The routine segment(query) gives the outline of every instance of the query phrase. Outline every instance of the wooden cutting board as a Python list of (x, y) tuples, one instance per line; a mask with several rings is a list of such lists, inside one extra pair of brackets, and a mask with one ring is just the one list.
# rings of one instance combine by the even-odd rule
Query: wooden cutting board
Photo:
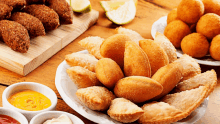
[(99, 11), (92, 10), (91, 12), (82, 14), (74, 14), (73, 20), (73, 24), (63, 25), (60, 26), (56, 29), (47, 33), (45, 36), (41, 36), (31, 39), (31, 43), (29, 49), (27, 53), (21, 53), (13, 51), (13, 50), (4, 43), (0, 41), (0, 66), (19, 74), (24, 76), (26, 75), (35, 69), (67, 45), (79, 36), (84, 32), (97, 21), (99, 15)]

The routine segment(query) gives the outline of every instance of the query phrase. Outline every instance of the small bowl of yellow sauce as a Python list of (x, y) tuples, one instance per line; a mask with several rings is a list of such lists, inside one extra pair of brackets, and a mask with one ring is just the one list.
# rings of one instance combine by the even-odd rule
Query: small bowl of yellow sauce
[(38, 83), (30, 82), (21, 82), (11, 85), (5, 89), (2, 95), (2, 101), (3, 107), (7, 107), (17, 111), (23, 114), (27, 119), (29, 121), (36, 115), (42, 112), (53, 110), (55, 110), (57, 103), (57, 97), (54, 91), (48, 87), (44, 85)]

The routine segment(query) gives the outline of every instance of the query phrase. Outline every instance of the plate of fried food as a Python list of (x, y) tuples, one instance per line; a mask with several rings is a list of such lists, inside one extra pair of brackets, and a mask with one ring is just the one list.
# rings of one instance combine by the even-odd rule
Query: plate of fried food
[[(169, 12), (168, 16), (164, 16), (157, 20), (152, 26), (151, 34), (154, 39), (156, 35), (156, 31), (162, 33), (170, 40), (177, 50), (177, 56), (180, 57), (184, 54), (187, 54), (193, 57), (199, 64), (215, 66), (220, 66), (220, 57), (219, 59), (220, 54), (219, 50), (220, 50), (219, 40), (220, 36), (220, 28), (219, 24), (220, 20), (219, 12), (212, 8), (211, 6), (216, 6), (214, 7), (220, 8), (216, 2), (219, 1), (212, 1), (210, 2), (206, 0), (201, 1), (199, 0), (185, 0), (181, 1), (178, 7)], [(196, 9), (190, 9), (194, 7)]]
[[(74, 110), (86, 118), (94, 122), (104, 124), (131, 123), (147, 123), (151, 124), (160, 123), (164, 123), (189, 124), (194, 123), (200, 119), (205, 113), (208, 103), (208, 97), (215, 87), (217, 83), (217, 76), (215, 70), (210, 70), (202, 73), (199, 64), (191, 57), (185, 54), (181, 57), (177, 58), (175, 48), (171, 43), (164, 40), (157, 41), (148, 39), (143, 39), (138, 35), (138, 33), (121, 27), (116, 29), (117, 33), (105, 39), (97, 36), (91, 36), (81, 40), (78, 43), (88, 50), (67, 54), (64, 61), (58, 66), (55, 79), (55, 84), (58, 91), (65, 102)], [(133, 41), (132, 38), (137, 39), (142, 39), (138, 42)], [(159, 34), (160, 38), (166, 38), (163, 34)]]

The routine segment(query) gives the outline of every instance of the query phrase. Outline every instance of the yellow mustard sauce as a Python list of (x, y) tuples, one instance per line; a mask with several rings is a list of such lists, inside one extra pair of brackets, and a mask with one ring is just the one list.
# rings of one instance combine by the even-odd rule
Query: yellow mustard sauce
[(37, 111), (45, 109), (49, 107), (50, 105), (51, 107), (51, 102), (49, 98), (48, 98), (44, 95), (38, 92), (30, 90), (24, 90), (22, 91), (21, 91), (11, 95), (8, 100), (10, 104), (11, 103), (14, 106), (20, 109), (24, 110), (33, 111)]

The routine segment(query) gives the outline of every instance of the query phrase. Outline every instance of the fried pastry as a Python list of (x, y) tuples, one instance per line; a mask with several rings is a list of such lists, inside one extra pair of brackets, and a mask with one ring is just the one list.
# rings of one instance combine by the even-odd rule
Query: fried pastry
[(220, 60), (220, 34), (218, 35), (216, 35), (212, 40), (210, 45), (209, 52), (212, 58), (216, 60)]
[(6, 5), (8, 4), (0, 3), (0, 20), (7, 19), (9, 19), (11, 16), (11, 12), (13, 9), (13, 7)]
[(108, 109), (111, 103), (111, 102), (115, 97), (113, 93), (106, 88), (105, 87), (97, 86), (93, 86), (91, 87), (79, 89), (76, 91), (76, 95), (80, 101), (84, 103), (87, 107), (93, 110), (103, 111)]
[(123, 97), (135, 103), (140, 103), (148, 100), (158, 95), (163, 91), (163, 87), (161, 84), (154, 80), (150, 78), (142, 76), (131, 76), (124, 78), (118, 81), (115, 86), (114, 88), (114, 92), (117, 97)]
[(163, 90), (162, 93), (152, 99), (157, 100), (169, 93), (176, 85), (182, 78), (183, 67), (181, 67), (183, 66), (179, 63), (174, 62), (172, 63), (160, 68), (152, 77), (152, 79), (156, 81), (162, 85), (163, 86)]
[(171, 22), (175, 20), (178, 20), (177, 13), (177, 8), (176, 8), (172, 10), (168, 13), (167, 18), (167, 24), (169, 24)]
[(98, 61), (95, 57), (90, 54), (78, 53), (72, 53), (65, 56), (65, 61), (66, 61), (68, 65), (73, 66), (80, 66), (85, 68), (91, 71), (95, 72), (95, 68), (96, 64)]
[(180, 63), (181, 65), (182, 63), (183, 69), (183, 78), (180, 80), (182, 81), (190, 78), (196, 75), (201, 73), (201, 69), (199, 64), (194, 60), (196, 59), (194, 59), (188, 55), (186, 54), (184, 54), (184, 55), (180, 57), (180, 58), (175, 61), (176, 62)]
[(183, 81), (183, 82), (178, 83), (176, 87), (174, 88), (173, 92), (180, 92), (182, 91), (194, 89), (199, 87), (200, 86), (206, 86), (207, 84), (208, 90), (207, 96), (210, 95), (210, 94), (214, 89), (217, 84), (217, 76), (216, 72), (212, 69), (211, 71), (207, 71), (203, 73), (197, 75), (193, 77)]
[(125, 77), (124, 76), (124, 75), (121, 69), (117, 63), (111, 59), (109, 58), (102, 58), (104, 59), (100, 59), (97, 63), (95, 69), (96, 75), (100, 82), (106, 86), (107, 88), (112, 89), (113, 89), (118, 80), (119, 80)]
[(142, 109), (135, 104), (128, 100), (124, 98), (114, 98), (116, 99), (112, 100), (109, 110), (107, 112), (110, 117), (120, 122), (127, 123), (133, 122), (139, 119), (139, 117), (145, 112)]
[(166, 124), (178, 121), (185, 117), (183, 111), (182, 111), (178, 109), (173, 106), (171, 106), (167, 103), (161, 102), (150, 102), (152, 103), (147, 103), (142, 106), (143, 111), (144, 109), (144, 114), (139, 118), (138, 122), (142, 124)]
[(155, 37), (154, 42), (158, 44), (163, 48), (167, 55), (169, 59), (169, 63), (171, 63), (175, 61), (176, 59), (177, 61), (177, 57), (176, 48), (174, 46), (167, 37), (163, 34), (159, 32), (156, 32), (156, 33)]
[(131, 41), (127, 41), (125, 44), (124, 61), (124, 72), (126, 76), (142, 76), (151, 77), (151, 67), (150, 62), (147, 55), (135, 42)]
[(79, 88), (84, 88), (92, 86), (100, 86), (102, 85), (97, 78), (95, 73), (90, 71), (89, 70), (79, 66), (74, 66), (72, 67), (67, 69), (66, 71), (71, 80), (74, 82), (78, 89)]
[(111, 36), (104, 40), (100, 47), (100, 52), (103, 57), (107, 58), (111, 58), (113, 60), (123, 69), (124, 65), (124, 59), (125, 43), (126, 41), (130, 41), (131, 40), (129, 36), (122, 34), (116, 34), (112, 36)]
[[(152, 75), (156, 72), (157, 72), (158, 69), (168, 64), (169, 64), (169, 60), (167, 55), (163, 48), (152, 40), (150, 39), (146, 39), (144, 40), (140, 40), (139, 43), (140, 46), (147, 55), (147, 56), (149, 60), (151, 69), (151, 73)], [(137, 69), (140, 70), (140, 69), (141, 68)]]
[(88, 37), (87, 37), (78, 42), (81, 46), (87, 49), (89, 53), (93, 55), (98, 59), (99, 59), (103, 58), (100, 53), (100, 47), (102, 43), (104, 40), (105, 39), (97, 36), (90, 36)]

